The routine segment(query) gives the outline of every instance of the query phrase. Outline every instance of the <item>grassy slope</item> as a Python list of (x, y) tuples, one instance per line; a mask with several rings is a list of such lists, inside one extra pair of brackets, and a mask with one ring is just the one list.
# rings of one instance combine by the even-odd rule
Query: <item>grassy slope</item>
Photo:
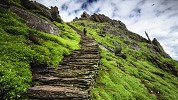
[[(80, 48), (79, 44), (80, 38), (80, 37), (77, 33), (64, 23), (65, 24), (61, 24), (54, 22), (54, 23), (59, 26), (62, 31), (62, 33), (58, 36), (41, 32), (31, 29), (26, 26), (25, 21), (15, 15), (8, 10), (0, 7), (0, 52), (0, 95), (2, 99), (17, 99), (22, 98), (22, 96), (27, 90), (31, 83), (31, 79), (32, 75), (30, 69), (30, 63), (34, 63), (37, 65), (57, 66), (60, 62), (65, 54), (66, 55), (67, 55), (74, 50)], [(30, 37), (34, 37), (36, 38), (36, 42), (34, 42), (30, 41)]]
[[(99, 73), (96, 84), (92, 92), (93, 99), (101, 100), (105, 99), (106, 100), (125, 100), (131, 99), (136, 100), (148, 100), (152, 99), (153, 100), (157, 99), (170, 100), (174, 100), (178, 99), (178, 77), (175, 76), (159, 68), (154, 64), (148, 61), (147, 58), (150, 56), (154, 56), (156, 55), (152, 54), (146, 44), (147, 43), (141, 42), (139, 44), (142, 50), (134, 50), (129, 48), (129, 44), (125, 44), (127, 43), (121, 38), (117, 36), (111, 35), (113, 34), (108, 34), (104, 37), (99, 36), (98, 33), (100, 30), (102, 25), (105, 25), (101, 23), (100, 24), (90, 21), (78, 21), (71, 23), (75, 26), (81, 30), (85, 27), (80, 24), (78, 24), (82, 22), (86, 24), (92, 24), (98, 26), (98, 28), (94, 29), (87, 27), (86, 27), (88, 35), (96, 39), (96, 41), (104, 46), (106, 46), (112, 48), (116, 48), (112, 42), (116, 42), (122, 45), (122, 51), (126, 53), (128, 59), (124, 59), (106, 50), (102, 49), (100, 50), (101, 60), (101, 66), (99, 69)], [(177, 62), (173, 60), (161, 57), (160, 59), (161, 63), (165, 63), (168, 62), (172, 64), (176, 67), (178, 68), (178, 62)], [(159, 76), (161, 75), (159, 74), (163, 75), (165, 76)]]

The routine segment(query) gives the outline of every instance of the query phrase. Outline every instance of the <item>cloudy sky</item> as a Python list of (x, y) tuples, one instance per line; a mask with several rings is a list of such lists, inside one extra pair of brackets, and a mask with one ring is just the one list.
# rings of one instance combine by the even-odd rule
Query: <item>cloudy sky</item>
[(85, 11), (89, 14), (97, 13), (104, 14), (109, 17), (113, 19), (120, 20), (124, 23), (126, 24), (127, 28), (131, 31), (141, 35), (141, 36), (145, 37), (144, 31), (146, 31), (149, 35), (151, 39), (156, 38), (157, 38), (167, 53), (171, 55), (171, 57), (177, 60), (178, 60), (178, 0), (34, 0), (45, 5), (49, 7), (52, 6), (56, 6), (59, 8), (62, 19), (67, 22), (67, 21), (71, 21), (76, 17), (78, 17)]

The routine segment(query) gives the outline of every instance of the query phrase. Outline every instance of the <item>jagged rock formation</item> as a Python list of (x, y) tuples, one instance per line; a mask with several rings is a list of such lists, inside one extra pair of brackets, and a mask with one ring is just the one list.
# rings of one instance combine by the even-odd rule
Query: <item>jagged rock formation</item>
[[(82, 15), (81, 14), (81, 18), (77, 18), (73, 20), (75, 21), (80, 20), (89, 20), (101, 23), (104, 23), (105, 25), (101, 27), (101, 29), (99, 33), (98, 34), (103, 37), (107, 36), (106, 35), (106, 33), (113, 34), (122, 38), (127, 42), (133, 42), (131, 46), (129, 47), (132, 49), (136, 50), (140, 50), (140, 48), (138, 44), (140, 43), (138, 42), (144, 42), (149, 43), (148, 46), (149, 47), (151, 52), (157, 55), (159, 55), (163, 56), (167, 58), (171, 58), (170, 57), (164, 50), (160, 44), (155, 37), (153, 40), (154, 41), (152, 41), (148, 39), (146, 39), (141, 36), (126, 29), (126, 28), (125, 24), (120, 21), (113, 20), (106, 16), (102, 14), (95, 14), (95, 13), (92, 15), (91, 16), (84, 11)], [(98, 28), (97, 25), (82, 23), (80, 23), (82, 26), (94, 28)], [(109, 51), (113, 52), (115, 51), (111, 48), (107, 47), (105, 48), (109, 49)], [(114, 29), (110, 27), (112, 26), (117, 28), (119, 29)], [(116, 47), (118, 46), (116, 45), (115, 45)]]
[(53, 68), (36, 67), (32, 69), (33, 77), (33, 83), (38, 83), (38, 85), (31, 87), (28, 92), (28, 97), (31, 99), (73, 99), (77, 100), (90, 99), (90, 91), (94, 85), (97, 72), (97, 68), (99, 63), (99, 48), (95, 40), (83, 35), (82, 32), (75, 28), (76, 27), (70, 26), (75, 30), (80, 34), (81, 34), (81, 49), (73, 52), (72, 54), (64, 58), (62, 62), (59, 67)]
[(57, 7), (55, 6), (56, 7), (51, 7), (50, 9), (45, 6), (41, 4), (36, 2), (37, 1), (27, 1), (29, 0), (24, 1), (22, 0), (22, 5), (26, 8), (30, 10), (38, 10), (38, 12), (39, 14), (44, 16), (51, 20), (51, 21), (55, 21), (60, 23), (64, 22), (63, 21), (60, 16), (59, 13), (59, 11)]
[(56, 35), (60, 34), (60, 29), (59, 31), (58, 27), (53, 24), (52, 23), (51, 21), (47, 21), (30, 12), (21, 8), (13, 6), (12, 7), (11, 5), (10, 10), (15, 13), (19, 16), (25, 20), (26, 20), (27, 25), (32, 28), (38, 30), (48, 33), (54, 34), (58, 34)]
[(126, 28), (125, 24), (118, 20), (119, 21), (111, 19), (103, 14), (97, 14), (95, 13), (92, 15), (91, 16), (85, 12), (83, 12), (83, 15), (82, 13), (81, 18), (75, 18), (74, 21), (81, 20), (89, 20), (101, 23), (104, 22), (110, 23), (109, 24), (109, 25), (120, 28), (122, 28), (126, 29)]
[(160, 44), (156, 38), (155, 37), (152, 41), (153, 45), (153, 47), (155, 50), (156, 51), (160, 53), (161, 53), (162, 56), (169, 58), (171, 58), (164, 50), (162, 46)]
[(90, 17), (89, 13), (88, 15), (87, 12), (84, 11), (82, 15), (81, 14), (81, 19), (86, 19)]

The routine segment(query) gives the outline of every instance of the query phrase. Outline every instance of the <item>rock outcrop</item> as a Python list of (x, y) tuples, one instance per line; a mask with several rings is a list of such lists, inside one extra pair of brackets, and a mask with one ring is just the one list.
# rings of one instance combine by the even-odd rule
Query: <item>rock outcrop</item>
[(81, 34), (81, 49), (73, 52), (72, 54), (64, 58), (59, 67), (53, 68), (38, 67), (34, 67), (34, 69), (32, 69), (33, 79), (33, 83), (37, 85), (31, 87), (28, 91), (28, 95), (29, 99), (35, 99), (54, 100), (52, 99), (59, 100), (57, 99), (64, 100), (69, 100), (73, 99), (78, 100), (86, 100), (90, 99), (90, 91), (93, 87), (95, 82), (95, 78), (96, 78), (99, 61), (99, 48), (97, 42), (93, 39), (89, 37), (83, 35), (83, 33), (74, 27), (70, 26), (75, 30), (80, 34)]
[(24, 2), (22, 0), (22, 5), (26, 8), (30, 10), (37, 10), (39, 14), (44, 16), (51, 20), (51, 21), (55, 21), (60, 23), (64, 22), (63, 21), (60, 16), (59, 13), (59, 11), (57, 7), (55, 6), (56, 7), (51, 7), (50, 9), (45, 6), (41, 4), (36, 2), (37, 1), (28, 1), (28, 0)]
[(91, 16), (84, 11), (82, 15), (81, 14), (81, 18), (75, 18), (74, 21), (81, 20), (89, 20), (101, 23), (105, 22), (110, 24), (109, 25), (120, 28), (122, 28), (126, 29), (126, 28), (125, 24), (118, 20), (115, 20), (111, 19), (103, 14), (97, 14), (95, 13), (92, 15)]
[(167, 58), (171, 58), (164, 50), (163, 48), (156, 38), (155, 37), (152, 41), (152, 47), (155, 51), (156, 52), (157, 52), (162, 55), (162, 56)]
[(91, 16), (88, 14), (86, 14), (88, 13), (84, 11), (82, 15), (81, 14), (81, 19), (87, 19)]
[(51, 20), (54, 21), (61, 23), (63, 22), (63, 21), (59, 15), (59, 11), (57, 7), (55, 5), (53, 8), (52, 6), (50, 10), (52, 18)]
[(10, 10), (16, 14), (20, 17), (24, 19), (25, 20), (26, 20), (27, 25), (32, 28), (34, 29), (48, 33), (59, 35), (60, 33), (60, 29), (59, 31), (58, 27), (53, 24), (52, 23), (51, 21), (47, 21), (30, 12), (21, 8), (13, 6), (12, 7), (11, 5)]

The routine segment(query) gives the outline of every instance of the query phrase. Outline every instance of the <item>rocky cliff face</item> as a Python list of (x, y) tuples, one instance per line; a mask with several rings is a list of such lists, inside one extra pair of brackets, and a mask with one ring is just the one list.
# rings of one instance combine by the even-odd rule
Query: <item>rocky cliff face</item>
[(53, 24), (51, 23), (54, 21), (61, 23), (63, 22), (59, 14), (58, 8), (55, 6), (56, 7), (51, 7), (50, 9), (39, 3), (27, 0), (19, 0), (18, 2), (12, 1), (4, 1), (2, 0), (1, 2), (1, 6), (3, 6), (7, 8), (10, 8), (11, 11), (15, 13), (26, 21), (27, 25), (32, 28), (35, 29), (48, 33), (55, 34), (60, 34), (60, 30)]
[(57, 7), (55, 6), (56, 7), (51, 7), (50, 9), (41, 4), (36, 2), (37, 1), (27, 1), (29, 0), (25, 1), (25, 3), (23, 0), (22, 5), (26, 8), (30, 10), (36, 10), (39, 12), (36, 12), (46, 17), (52, 21), (56, 21), (57, 22), (62, 23), (63, 21), (60, 16), (59, 13), (59, 11)]
[(32, 28), (38, 30), (48, 33), (54, 34), (58, 35), (56, 34), (60, 34), (60, 31), (57, 26), (56, 26), (50, 21), (45, 20), (30, 12), (21, 8), (15, 7), (16, 6), (12, 6), (11, 5), (10, 10), (15, 13), (26, 21), (27, 25)]

